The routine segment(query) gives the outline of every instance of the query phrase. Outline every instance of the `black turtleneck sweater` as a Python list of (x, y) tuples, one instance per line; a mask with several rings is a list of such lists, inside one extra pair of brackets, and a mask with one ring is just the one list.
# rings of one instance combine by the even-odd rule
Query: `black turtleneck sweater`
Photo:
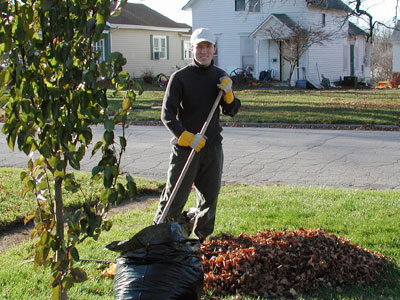
[[(186, 130), (194, 134), (199, 133), (218, 95), (220, 89), (217, 86), (220, 78), (227, 74), (216, 66), (214, 66), (213, 61), (209, 67), (202, 67), (194, 61), (192, 63), (172, 74), (164, 96), (161, 114), (161, 119), (164, 124), (173, 135), (172, 143), (177, 144), (178, 139), (184, 130)], [(220, 110), (217, 109), (210, 123), (206, 132), (207, 141), (205, 145), (216, 145), (221, 143), (222, 139), (221, 133), (222, 129), (219, 123)], [(233, 116), (237, 113), (241, 105), (240, 100), (235, 97), (234, 101), (230, 105), (221, 99), (220, 104), (223, 114)]]

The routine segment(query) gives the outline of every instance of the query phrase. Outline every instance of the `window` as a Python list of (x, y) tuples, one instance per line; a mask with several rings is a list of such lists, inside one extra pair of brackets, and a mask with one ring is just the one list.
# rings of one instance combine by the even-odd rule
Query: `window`
[(254, 39), (247, 37), (242, 37), (240, 38), (240, 42), (241, 58), (242, 68), (248, 71), (249, 70), (254, 71), (255, 56), (254, 53)]
[(261, 0), (249, 0), (249, 12), (260, 12), (260, 4)]
[(93, 52), (100, 52), (100, 56), (98, 62), (99, 63), (100, 63), (106, 60), (105, 59), (104, 39), (102, 39), (97, 42), (95, 42), (92, 44), (92, 48)]
[(325, 26), (326, 24), (326, 15), (324, 12), (322, 15), (322, 26)]
[(217, 47), (218, 43), (218, 41), (216, 38), (215, 45), (216, 50), (213, 57), (214, 65), (217, 66), (218, 66), (218, 45)]
[(167, 37), (165, 36), (153, 36), (152, 43), (153, 47), (152, 48), (152, 58), (157, 60), (158, 59), (167, 59)]
[(235, 0), (235, 11), (245, 11), (245, 6), (246, 0)]
[(190, 41), (183, 41), (183, 59), (188, 60), (186, 59), (191, 59), (192, 57), (192, 53), (190, 47)]

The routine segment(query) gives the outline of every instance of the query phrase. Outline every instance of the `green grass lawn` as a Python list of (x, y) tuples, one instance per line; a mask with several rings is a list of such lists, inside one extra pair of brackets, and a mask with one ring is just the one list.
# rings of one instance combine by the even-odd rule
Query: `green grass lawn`
[[(371, 89), (351, 90), (306, 90), (252, 89), (241, 89), (234, 93), (242, 102), (242, 107), (239, 113), (233, 118), (224, 116), (221, 120), (232, 122), (277, 123), (344, 124), (383, 125), (400, 125), (400, 90), (375, 90)], [(164, 91), (146, 91), (141, 96), (140, 94), (134, 104), (129, 118), (134, 121), (160, 121), (160, 109)], [(121, 97), (110, 98), (110, 104), (111, 110), (117, 108), (121, 102)]]
[[(361, 89), (310, 90), (290, 89), (237, 89), (234, 94), (242, 101), (242, 107), (240, 111), (234, 118), (223, 116), (221, 121), (230, 122), (275, 123), (284, 123), (329, 124), (394, 125), (400, 125), (400, 89), (389, 90)], [(163, 89), (145, 86), (143, 94), (137, 96), (129, 116), (131, 121), (159, 121), (162, 101), (164, 93)], [(120, 109), (122, 96), (114, 97), (110, 91), (108, 95), (110, 112)], [(6, 95), (0, 99), (0, 107), (7, 101)], [(4, 115), (4, 111), (0, 110), (0, 120)]]
[[(340, 291), (331, 289), (321, 290), (315, 295), (296, 299), (400, 299), (400, 220), (400, 191), (355, 190), (311, 187), (269, 186), (251, 186), (235, 184), (223, 185), (219, 199), (216, 226), (214, 234), (229, 233), (236, 235), (241, 233), (252, 234), (260, 230), (288, 230), (301, 228), (321, 228), (358, 244), (365, 248), (382, 253), (394, 263), (394, 268), (390, 270), (379, 279), (379, 285), (372, 287), (342, 287)], [(49, 271), (44, 269), (34, 271), (33, 264), (25, 261), (31, 259), (35, 244), (31, 242), (20, 245), (0, 254), (0, 299), (28, 299), (49, 299), (51, 292), (49, 284)], [(79, 246), (80, 257), (88, 259), (113, 260), (117, 257), (116, 253), (104, 250), (104, 246), (113, 241), (118, 241), (127, 239), (140, 230), (152, 224), (156, 202), (147, 207), (112, 216), (113, 226), (109, 232), (104, 232), (97, 241), (89, 240)], [(70, 299), (113, 299), (112, 279), (101, 278), (100, 274), (108, 266), (95, 263), (78, 263), (88, 272), (89, 280), (72, 288), (69, 293)], [(8, 195), (18, 194), (18, 178), (12, 175), (12, 172), (19, 173), (14, 169), (7, 169), (6, 174), (15, 183), (8, 186)], [(148, 182), (144, 179), (140, 185), (149, 191), (159, 192), (160, 183)], [(0, 202), (9, 201), (15, 204), (19, 201), (10, 199), (3, 195)], [(256, 299), (241, 294), (242, 298), (226, 297), (221, 299)], [(194, 195), (191, 195), (187, 207), (194, 206)], [(204, 296), (204, 299), (216, 299), (211, 296)], [(7, 210), (12, 210), (14, 205), (10, 205)], [(1, 167), (0, 174), (5, 171)], [(1, 216), (4, 208), (0, 209)], [(26, 202), (33, 201), (26, 198)]]

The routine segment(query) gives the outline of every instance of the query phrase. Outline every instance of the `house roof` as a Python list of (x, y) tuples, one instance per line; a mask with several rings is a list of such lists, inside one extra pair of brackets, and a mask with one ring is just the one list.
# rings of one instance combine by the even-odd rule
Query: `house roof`
[(282, 23), (288, 27), (293, 30), (297, 26), (295, 22), (288, 16), (285, 14), (277, 14), (273, 13), (275, 14), (270, 14), (280, 20)]
[[(322, 8), (331, 9), (342, 10), (348, 12), (352, 12), (351, 8), (346, 5), (345, 3), (340, 0), (305, 0), (306, 3), (311, 6)], [(190, 0), (183, 6), (182, 10), (186, 10), (190, 8), (196, 0)]]
[(391, 41), (396, 41), (400, 42), (400, 20), (398, 20), (396, 25), (394, 29), (391, 37)]
[(355, 23), (349, 22), (348, 35), (351, 36), (361, 35), (368, 36), (368, 34), (363, 30), (354, 24)]
[[(272, 26), (271, 28), (275, 27), (278, 23), (279, 24), (279, 28), (276, 33), (277, 34), (282, 37), (290, 35), (295, 30), (298, 25), (288, 16), (285, 14), (271, 14), (248, 36), (251, 37), (256, 37), (259, 33), (264, 34), (261, 32), (264, 32), (266, 28)], [(271, 34), (273, 30), (272, 31), (268, 33)]]
[(178, 23), (168, 18), (143, 4), (131, 3), (126, 3), (123, 7), (120, 14), (114, 17), (110, 17), (108, 20), (109, 23), (115, 25), (125, 25), (155, 27), (182, 29), (182, 31), (189, 31), (192, 27), (188, 25), (183, 23)]
[(321, 8), (332, 9), (341, 10), (347, 12), (352, 12), (352, 9), (343, 2), (340, 0), (305, 0), (307, 4), (307, 5), (316, 7)]
[(197, 0), (189, 0), (182, 8), (182, 10), (185, 10), (191, 7), (191, 5)]

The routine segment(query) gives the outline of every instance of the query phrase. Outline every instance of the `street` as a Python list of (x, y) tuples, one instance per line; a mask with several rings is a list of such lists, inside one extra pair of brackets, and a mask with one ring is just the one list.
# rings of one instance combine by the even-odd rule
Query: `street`
[[(236, 182), (245, 184), (311, 186), (366, 189), (400, 189), (399, 177), (400, 171), (400, 133), (395, 131), (330, 130), (318, 129), (239, 128), (235, 127), (224, 127), (223, 136), (224, 153), (225, 155), (223, 181), (228, 182)], [(168, 131), (162, 126), (130, 126), (127, 131), (128, 146), (122, 160), (122, 170), (128, 172), (135, 177), (141, 177), (165, 181), (171, 145), (169, 141), (171, 137)], [(7, 146), (5, 137), (1, 132), (0, 137), (0, 166), (25, 167), (28, 157), (20, 151), (12, 152)], [(96, 164), (95, 159), (89, 159), (90, 149), (87, 156), (81, 164), (81, 170), (89, 171)], [(100, 140), (103, 130), (103, 126), (93, 127), (94, 141)], [(115, 130), (115, 136), (121, 135), (121, 131)]]

